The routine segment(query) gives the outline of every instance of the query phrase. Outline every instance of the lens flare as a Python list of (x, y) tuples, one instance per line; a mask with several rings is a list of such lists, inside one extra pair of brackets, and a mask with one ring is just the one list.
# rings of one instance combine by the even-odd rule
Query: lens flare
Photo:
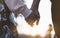
[[(49, 25), (50, 24), (54, 24), (52, 23), (51, 12), (51, 4), (50, 0), (44, 0), (46, 1), (42, 0), (41, 0), (39, 6), (40, 18), (40, 20), (38, 26), (34, 23), (34, 26), (32, 27), (29, 25), (28, 24), (25, 20), (25, 18), (23, 17), (19, 17), (21, 16), (17, 17), (17, 21), (15, 22), (18, 24), (17, 27), (18, 34), (22, 34), (35, 36), (36, 35), (45, 36), (46, 34), (47, 29), (48, 31)], [(32, 0), (30, 1), (25, 0), (28, 1), (26, 3), (28, 8), (30, 9), (33, 1)], [(53, 36), (55, 33), (53, 29), (52, 34)], [(29, 4), (29, 2), (30, 2), (30, 3)]]
[[(36, 25), (36, 23), (34, 23), (34, 26), (32, 27), (30, 25), (28, 25), (28, 23), (25, 20), (23, 16), (19, 16), (17, 17), (16, 22), (17, 23), (17, 31), (18, 31), (18, 34), (24, 34), (24, 35), (32, 35), (32, 36), (35, 36), (35, 35), (45, 36), (46, 32), (49, 26), (48, 25), (49, 25), (48, 22), (41, 21), (43, 20), (43, 18), (40, 19), (40, 22), (38, 26)], [(42, 20), (41, 20), (42, 19)]]

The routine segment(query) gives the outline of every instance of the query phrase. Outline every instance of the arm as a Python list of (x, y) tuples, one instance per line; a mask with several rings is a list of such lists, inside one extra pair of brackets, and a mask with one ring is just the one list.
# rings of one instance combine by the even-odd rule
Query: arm
[(11, 11), (15, 13), (15, 14), (19, 14), (20, 13), (26, 18), (30, 15), (31, 11), (31, 10), (27, 8), (26, 4), (24, 4), (24, 1), (20, 0), (5, 0), (5, 2), (7, 6), (10, 10)]
[(33, 11), (38, 10), (40, 0), (33, 0), (33, 2), (31, 8), (32, 11), (35, 10)]
[(38, 26), (40, 16), (39, 13), (38, 9), (40, 0), (33, 0), (33, 3), (31, 7), (32, 12), (26, 19), (26, 20), (28, 23), (29, 24), (32, 26), (35, 24), (33, 24), (35, 21)]

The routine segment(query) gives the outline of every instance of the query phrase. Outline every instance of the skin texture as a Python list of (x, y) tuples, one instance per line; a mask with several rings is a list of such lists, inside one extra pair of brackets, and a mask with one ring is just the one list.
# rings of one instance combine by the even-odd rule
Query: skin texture
[(38, 9), (40, 0), (33, 0), (33, 3), (31, 7), (32, 13), (26, 18), (26, 22), (27, 21), (29, 25), (33, 26), (35, 24), (32, 24), (36, 21), (37, 26), (38, 25), (40, 17), (40, 15)]
[[(51, 10), (52, 12), (52, 19), (54, 27), (55, 32), (57, 36), (57, 38), (60, 38), (60, 0), (51, 0), (52, 4)], [(37, 5), (38, 7), (38, 5), (37, 3), (36, 9), (38, 9)], [(36, 8), (31, 7), (34, 9)], [(37, 1), (37, 2), (38, 2), (39, 1)], [(33, 5), (32, 4), (32, 6), (33, 6)], [(36, 1), (36, 0), (35, 0), (35, 1)]]
[[(60, 0), (50, 0), (52, 2), (51, 11), (52, 11), (52, 21), (53, 21), (54, 29), (57, 36), (57, 38), (60, 38)], [(33, 3), (31, 8), (34, 11), (32, 12), (33, 14), (40, 15), (38, 14), (38, 5), (39, 5), (39, 2), (40, 0), (38, 0), (37, 1), (36, 0), (35, 1), (33, 0)], [(29, 18), (29, 19), (27, 20), (29, 24), (31, 25), (31, 24), (33, 25), (34, 22), (35, 22), (34, 18), (32, 18), (32, 16), (31, 17), (32, 19)], [(35, 5), (34, 2), (37, 4), (36, 6), (34, 6)], [(35, 9), (37, 10), (37, 12), (35, 12)], [(38, 4), (36, 2), (38, 2)], [(28, 20), (30, 20), (28, 21)], [(36, 14), (37, 13), (37, 14)], [(32, 14), (31, 14), (32, 15)], [(33, 19), (33, 20), (32, 19)], [(32, 20), (32, 21), (31, 21)], [(33, 20), (34, 20), (34, 21)], [(29, 22), (30, 21), (30, 22)], [(33, 21), (33, 22), (32, 21)], [(32, 22), (32, 23), (31, 22)]]
[[(51, 0), (52, 3), (51, 11), (52, 11), (52, 21), (53, 21), (54, 27), (57, 36), (57, 38), (60, 38), (60, 0)], [(38, 5), (39, 5), (40, 0), (33, 0), (32, 8), (31, 6), (32, 14), (28, 18), (26, 18), (27, 23), (28, 22), (28, 24), (30, 24), (31, 26), (33, 26), (33, 24), (36, 20), (39, 20), (40, 16), (38, 11)], [(15, 29), (15, 27), (14, 26), (12, 26), (13, 24), (11, 24), (9, 19), (9, 15), (10, 15), (10, 10), (7, 8), (7, 6), (3, 3), (5, 7), (5, 11), (0, 12), (0, 13), (3, 16), (3, 12), (6, 13), (6, 15), (8, 20), (4, 22), (4, 21), (2, 21), (0, 22), (0, 26), (3, 26), (5, 24), (9, 25), (9, 27), (11, 27), (11, 29), (13, 31), (13, 29)], [(2, 3), (1, 0), (0, 1)], [(38, 22), (37, 23), (38, 24)], [(36, 2), (37, 2), (37, 3)], [(36, 4), (35, 4), (36, 3)], [(10, 26), (11, 25), (11, 26)], [(14, 28), (13, 27), (14, 27)]]

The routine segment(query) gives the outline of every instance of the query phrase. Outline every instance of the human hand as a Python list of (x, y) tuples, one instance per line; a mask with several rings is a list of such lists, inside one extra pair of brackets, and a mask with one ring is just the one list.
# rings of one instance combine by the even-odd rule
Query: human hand
[(37, 26), (39, 23), (40, 15), (38, 11), (36, 10), (37, 11), (32, 11), (32, 13), (25, 19), (29, 25), (33, 26), (35, 21)]

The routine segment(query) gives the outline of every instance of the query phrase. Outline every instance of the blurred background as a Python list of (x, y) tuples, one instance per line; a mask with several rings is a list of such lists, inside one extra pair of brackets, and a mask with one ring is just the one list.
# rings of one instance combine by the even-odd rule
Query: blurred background
[[(50, 0), (41, 0), (39, 5), (39, 9), (38, 9), (40, 14), (40, 18), (38, 26), (35, 24), (36, 23), (35, 21), (34, 26), (32, 27), (26, 22), (24, 16), (22, 15), (18, 16), (15, 20), (17, 24), (17, 25), (16, 29), (18, 34), (17, 35), (15, 34), (17, 33), (12, 33), (14, 37), (11, 38), (56, 38), (55, 35), (54, 29), (52, 21), (51, 10), (51, 6), (52, 2), (51, 4)], [(30, 9), (32, 4), (33, 0), (26, 0), (24, 1), (28, 8)], [(9, 28), (5, 26), (4, 27), (5, 30), (5, 27), (8, 28), (8, 33), (7, 34), (9, 34), (8, 38), (10, 38), (11, 35), (10, 34)], [(0, 35), (3, 33), (3, 32), (2, 33), (0, 29)], [(1, 16), (0, 14), (0, 18), (1, 20)], [(2, 37), (5, 38), (7, 37)], [(16, 35), (17, 37), (15, 37)], [(15, 31), (14, 30), (14, 32), (15, 32)], [(4, 35), (5, 34), (3, 34), (3, 35)], [(6, 36), (7, 36), (8, 35), (6, 35)], [(0, 37), (1, 37), (2, 36), (0, 36)]]
[[(18, 24), (17, 29), (19, 34), (25, 34), (26, 35), (37, 36), (35, 35), (40, 36), (36, 38), (54, 38), (55, 34), (53, 25), (52, 21), (51, 10), (51, 6), (52, 2), (51, 4), (50, 0), (41, 0), (39, 6), (40, 19), (38, 26), (36, 26), (35, 22), (33, 27), (30, 27), (26, 22), (22, 23), (21, 24), (24, 26), (19, 26)], [(25, 3), (30, 10), (32, 4), (33, 0), (28, 1), (30, 0), (25, 0)], [(20, 21), (19, 23), (20, 25)], [(23, 17), (23, 19), (24, 19), (24, 18)]]

